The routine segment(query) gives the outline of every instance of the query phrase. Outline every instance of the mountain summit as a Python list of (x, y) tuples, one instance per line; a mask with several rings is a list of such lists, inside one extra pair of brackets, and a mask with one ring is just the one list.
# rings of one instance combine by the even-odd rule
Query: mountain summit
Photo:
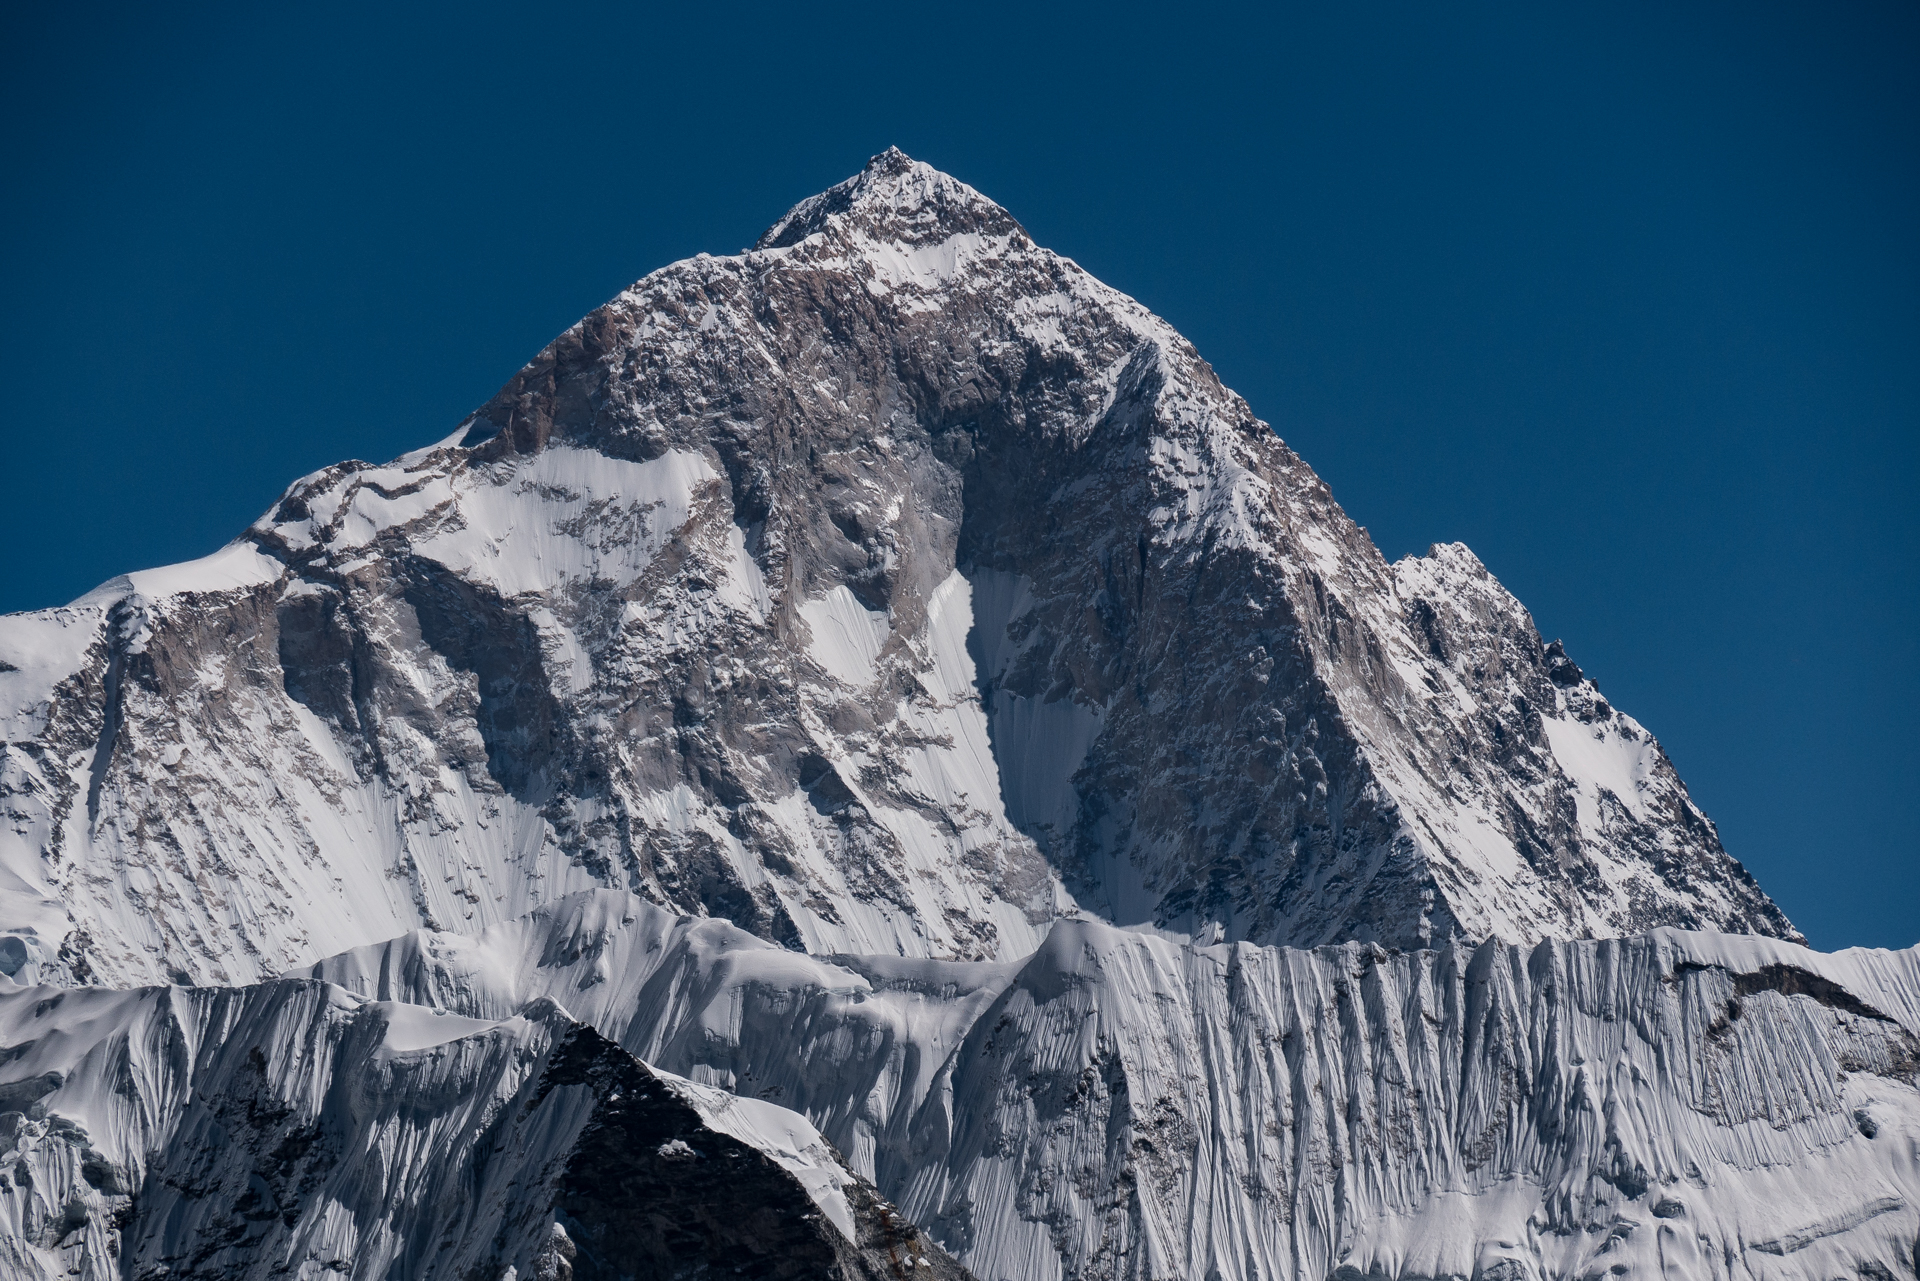
[(797, 205), (758, 239), (755, 249), (787, 248), (827, 229), (831, 218), (856, 218), (872, 235), (903, 245), (939, 244), (958, 234), (1025, 234), (1007, 211), (966, 184), (911, 159), (896, 147), (872, 158), (863, 172)]
[(1664, 924), (1793, 937), (1788, 921), (1722, 846), (1649, 733), (1609, 703), (1463, 545), (1388, 564), (1310, 470), (1163, 320), (1031, 240), (1006, 210), (896, 149), (777, 221), (751, 251), (666, 266), (567, 330), (446, 440), (380, 467), (349, 461), (302, 479), (236, 543), (204, 561), (119, 578), (69, 606), (0, 621), (8, 826), (0, 833), (0, 943), (16, 976), (99, 982), (241, 983), (418, 927), (476, 931), (577, 891), (609, 886), (803, 950), (967, 959), (1023, 957), (1065, 916), (1275, 945), (1630, 935)]

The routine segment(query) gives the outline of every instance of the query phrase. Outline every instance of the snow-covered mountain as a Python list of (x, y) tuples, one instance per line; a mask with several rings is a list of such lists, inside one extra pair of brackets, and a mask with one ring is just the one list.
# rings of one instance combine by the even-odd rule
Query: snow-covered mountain
[(780, 219), (753, 250), (665, 267), (569, 330), (450, 436), (381, 467), (352, 461), (303, 479), (239, 540), (205, 560), (121, 577), (68, 606), (0, 620), (0, 1276), (517, 1278), (669, 1276), (1257, 1279), (1913, 1276), (1920, 1254), (1920, 952), (1814, 954), (1720, 842), (1650, 734), (1609, 702), (1463, 545), (1388, 564), (1304, 465), (1164, 322), (1044, 248), (981, 194), (894, 151)]
[(649, 276), (563, 335), (451, 437), (385, 466), (346, 463), (302, 480), (238, 542), (203, 562), (126, 576), (67, 606), (0, 622), (0, 713), (6, 716), (0, 907), (27, 975), (95, 982), (240, 982), (419, 926), (476, 930), (577, 890), (609, 885), (806, 950), (1012, 960), (1035, 949), (1054, 920), (1072, 915), (1280, 945), (1613, 936), (1670, 924), (1792, 936), (1787, 920), (1728, 855), (1647, 731), (1610, 706), (1463, 546), (1388, 565), (1318, 480), (1163, 321), (1031, 240), (1005, 211), (963, 184), (890, 151), (849, 182), (794, 208), (749, 253), (681, 262)]

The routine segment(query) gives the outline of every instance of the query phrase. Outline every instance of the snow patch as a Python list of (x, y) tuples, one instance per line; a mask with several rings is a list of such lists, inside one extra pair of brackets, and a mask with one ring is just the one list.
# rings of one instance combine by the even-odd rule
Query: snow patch
[(860, 690), (872, 685), (877, 678), (875, 662), (890, 633), (887, 613), (866, 610), (847, 587), (840, 584), (820, 598), (804, 601), (798, 608), (812, 635), (807, 652), (828, 674), (843, 684)]
[(1590, 726), (1575, 720), (1547, 716), (1541, 721), (1556, 760), (1578, 792), (1577, 802), (1582, 827), (1596, 834), (1603, 832), (1599, 809), (1600, 793), (1610, 793), (1638, 818), (1648, 818), (1641, 788), (1658, 760), (1658, 751), (1649, 735), (1636, 740), (1626, 739), (1612, 721)]
[(386, 1020), (386, 1029), (382, 1042), (383, 1049), (395, 1053), (409, 1053), (442, 1045), (503, 1026), (503, 1022), (470, 1018), (423, 1006), (389, 1001), (377, 1003)]
[(599, 581), (619, 589), (643, 573), (665, 541), (688, 522), (697, 489), (718, 476), (703, 454), (676, 450), (644, 463), (613, 459), (594, 451), (553, 445), (503, 475), (478, 470), (461, 475), (453, 500), (457, 515), (415, 546), (417, 551), (474, 581), (490, 584), (504, 597), (544, 591), (565, 580)]
[(239, 590), (275, 581), (284, 571), (284, 566), (250, 542), (237, 542), (209, 556), (192, 561), (133, 573), (127, 576), (135, 592), (150, 599), (190, 592), (218, 592)]

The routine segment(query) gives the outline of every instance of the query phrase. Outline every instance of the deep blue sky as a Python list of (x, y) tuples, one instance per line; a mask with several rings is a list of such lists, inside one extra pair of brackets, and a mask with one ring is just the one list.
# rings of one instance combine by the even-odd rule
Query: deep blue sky
[(58, 604), (127, 569), (204, 555), (237, 534), (297, 475), (349, 456), (380, 460), (442, 436), (557, 332), (650, 269), (698, 251), (737, 251), (785, 209), (894, 143), (993, 195), (1047, 243), (1168, 317), (1322, 474), (1390, 556), (1467, 541), (1616, 701), (1655, 730), (1724, 838), (1820, 947), (1919, 940), (1920, 596), (1920, 9), (1911, 4), (1614, 2), (1588, 4), (986, 7), (369, 8), (270, 14), (177, 6), (12, 9), (0, 45), (0, 126), (5, 138), (0, 353), (0, 611)]

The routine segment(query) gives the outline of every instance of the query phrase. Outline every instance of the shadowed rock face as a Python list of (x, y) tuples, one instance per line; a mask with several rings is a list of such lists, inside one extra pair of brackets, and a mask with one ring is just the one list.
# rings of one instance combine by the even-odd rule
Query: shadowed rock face
[(803, 949), (986, 959), (1031, 953), (1055, 918), (1080, 915), (1268, 944), (1596, 936), (1674, 925), (1792, 936), (1791, 925), (1720, 845), (1651, 736), (1607, 702), (1463, 546), (1388, 565), (1313, 474), (1162, 320), (1032, 241), (1006, 211), (957, 181), (890, 151), (849, 182), (798, 206), (743, 255), (689, 260), (654, 273), (563, 334), (448, 440), (382, 467), (348, 462), (301, 481), (235, 546), (206, 562), (122, 578), (70, 607), (0, 622), (0, 711), (7, 711), (0, 909), (41, 977), (240, 981), (420, 925), (475, 930), (576, 890), (609, 885)]
[(557, 1182), (556, 1220), (567, 1225), (571, 1275), (578, 1281), (646, 1276), (675, 1281), (737, 1276), (775, 1281), (971, 1281), (970, 1275), (875, 1192), (871, 1185), (848, 1174), (845, 1193), (857, 1241), (841, 1235), (789, 1173), (757, 1147), (709, 1126), (696, 1107), (620, 1047), (584, 1026), (569, 1035), (548, 1066), (541, 1089), (573, 1084), (590, 1087), (600, 1102)]

